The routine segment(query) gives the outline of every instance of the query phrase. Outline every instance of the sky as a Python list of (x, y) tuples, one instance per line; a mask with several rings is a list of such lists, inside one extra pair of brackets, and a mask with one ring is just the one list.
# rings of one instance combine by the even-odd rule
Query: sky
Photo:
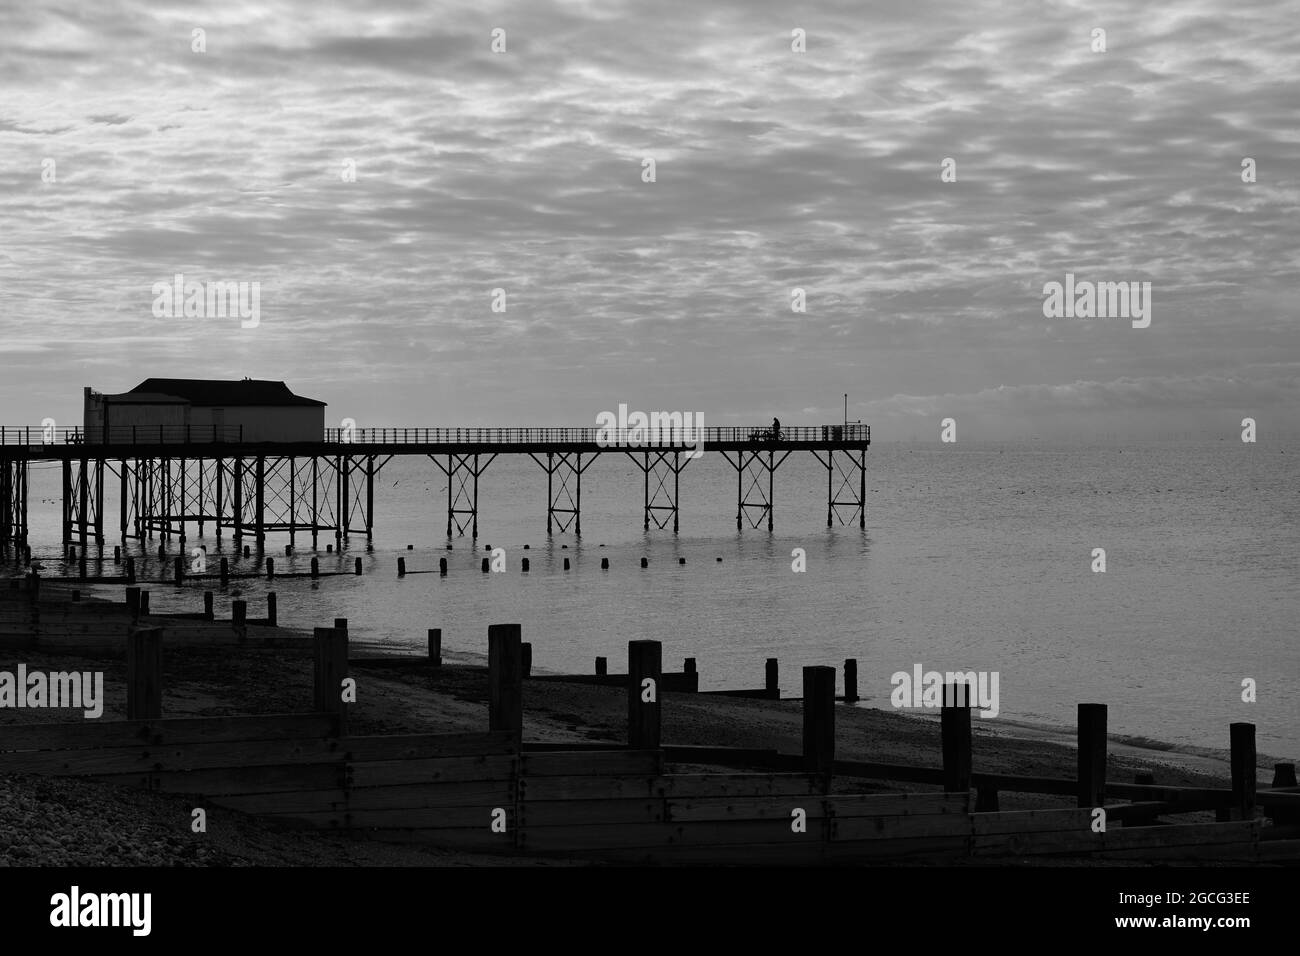
[[(1294, 2), (772, 2), (313, 2), (195, 4), (0, 0), (0, 423), (81, 422), (83, 386), (120, 393), (151, 377), (275, 379), (327, 404), (327, 425), (592, 425), (605, 409), (693, 411), (709, 425), (830, 423), (862, 419), (878, 440), (939, 440), (943, 418), (955, 419), (957, 440), (1238, 437), (1244, 416), (1256, 419), (1259, 439), (1300, 434), (1300, 334), (1295, 297), (1300, 266), (1300, 39)], [(1149, 327), (1118, 317), (1045, 316), (1045, 286), (1076, 281), (1151, 283)], [(155, 283), (258, 283), (257, 323), (226, 315), (161, 315)]]

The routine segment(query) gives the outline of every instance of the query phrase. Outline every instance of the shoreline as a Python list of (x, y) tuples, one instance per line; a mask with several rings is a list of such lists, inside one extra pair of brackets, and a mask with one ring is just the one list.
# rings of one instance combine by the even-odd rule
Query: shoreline
[[(84, 778), (0, 773), (0, 865), (395, 865), (542, 866), (572, 863), (561, 858), (464, 852), (368, 840), (358, 832), (284, 830), (269, 821), (214, 807), (211, 826), (220, 825), (224, 838), (201, 854), (187, 837), (190, 799), (184, 794), (144, 792)], [(253, 636), (247, 645), (176, 642), (163, 652), (163, 717), (305, 714), (311, 710), (313, 681), (310, 642), (266, 647)], [(350, 736), (487, 731), (489, 690), (484, 656), (471, 653), (445, 655), (443, 666), (369, 667), (365, 658), (398, 656), (390, 641), (350, 641), (358, 701), (348, 706)], [(749, 748), (797, 755), (802, 749), (803, 702), (667, 692), (662, 695), (663, 738), (666, 745)], [(531, 743), (624, 746), (628, 697), (625, 688), (565, 682), (524, 681), (524, 741)], [(840, 704), (835, 710), (837, 759), (935, 768), (942, 767), (939, 716)], [(1013, 722), (992, 726), (972, 726), (974, 772), (1074, 779), (1078, 754), (1069, 731)], [(1230, 764), (1226, 752), (1188, 753), (1111, 738), (1107, 777), (1127, 784), (1138, 773), (1152, 773), (1159, 785), (1227, 788)], [(124, 720), (126, 662), (120, 649), (27, 648), (7, 655), (35, 670), (103, 670), (103, 720)], [(835, 776), (834, 792), (904, 792), (934, 789), (902, 782)], [(1073, 799), (1007, 791), (1000, 795), (1001, 810), (1026, 810), (1073, 806)], [(7, 724), (71, 721), (68, 711), (0, 709), (0, 735)], [(310, 628), (252, 626), (258, 636), (310, 639)], [(143, 852), (124, 834), (150, 833)], [(676, 772), (710, 769), (676, 762)], [(1090, 861), (1054, 860), (1057, 865), (1090, 865)], [(1210, 812), (1180, 818), (1211, 822)], [(1269, 766), (1273, 758), (1260, 754), (1259, 766)], [(58, 600), (56, 585), (46, 599)], [(92, 598), (86, 606), (110, 603)]]

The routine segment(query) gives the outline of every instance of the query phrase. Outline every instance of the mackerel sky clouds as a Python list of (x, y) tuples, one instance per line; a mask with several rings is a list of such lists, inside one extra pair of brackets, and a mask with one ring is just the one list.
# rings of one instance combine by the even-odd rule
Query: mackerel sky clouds
[[(1293, 3), (934, 2), (313, 3), (5, 3), (0, 19), (0, 414), (7, 423), (78, 423), (83, 385), (122, 392), (149, 376), (280, 379), (361, 425), (586, 424), (616, 406), (702, 412), (708, 424), (838, 422), (843, 395), (880, 438), (938, 438), (940, 418), (957, 417), (962, 439), (1154, 437), (1171, 432), (1236, 436), (1243, 415), (1260, 420), (1260, 439), (1295, 432), (1299, 403), (1300, 45)], [(1070, 273), (1082, 280), (1152, 282), (1152, 322), (1043, 317), (1043, 286)], [(261, 319), (154, 317), (152, 286), (179, 273), (196, 281), (261, 282)], [(807, 313), (790, 311), (792, 288), (806, 290)], [(507, 290), (507, 313), (489, 310), (496, 287)], [(941, 161), (955, 159), (957, 182), (940, 182)], [(506, 53), (491, 52), (492, 29), (506, 30)], [(806, 53), (791, 52), (792, 29), (806, 30)], [(1241, 181), (1244, 157), (1255, 159), (1258, 182)], [(643, 158), (656, 159), (656, 183), (642, 182)], [(1106, 30), (1106, 53), (1093, 52), (1093, 29)], [(193, 52), (193, 29), (205, 31), (206, 52)]]

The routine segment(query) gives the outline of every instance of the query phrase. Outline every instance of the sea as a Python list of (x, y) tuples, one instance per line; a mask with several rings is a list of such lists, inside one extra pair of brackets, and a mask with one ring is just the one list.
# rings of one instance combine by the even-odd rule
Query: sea
[[(1070, 733), (1080, 701), (1109, 704), (1109, 732), (1138, 745), (1192, 752), (1226, 750), (1232, 721), (1254, 722), (1260, 754), (1291, 761), (1300, 756), (1300, 651), (1300, 444), (1219, 441), (1079, 445), (879, 442), (867, 452), (866, 522), (827, 527), (827, 471), (810, 452), (793, 452), (775, 473), (773, 529), (737, 526), (737, 473), (718, 453), (688, 463), (680, 478), (680, 530), (643, 530), (641, 469), (620, 452), (594, 458), (581, 479), (582, 533), (546, 533), (546, 472), (527, 456), (498, 456), (479, 479), (479, 538), (446, 535), (447, 478), (425, 457), (392, 458), (376, 479), (373, 550), (355, 533), (344, 552), (328, 554), (299, 532), (293, 556), (283, 553), (288, 534), (271, 534), (265, 552), (281, 571), (306, 571), (314, 554), (323, 570), (349, 570), (362, 557), (362, 576), (274, 579), (280, 624), (311, 629), (347, 617), (352, 637), (422, 654), (428, 628), (441, 627), (446, 656), (470, 661), (485, 656), (490, 623), (520, 623), (538, 672), (593, 672), (595, 656), (609, 657), (611, 673), (623, 669), (628, 640), (661, 640), (666, 671), (696, 658), (702, 690), (763, 686), (765, 659), (779, 658), (782, 693), (799, 696), (802, 667), (858, 660), (860, 706), (892, 708), (893, 675), (915, 669), (998, 673), (998, 714), (974, 722), (1010, 732)], [(267, 580), (193, 581), (179, 588), (161, 581), (180, 549), (174, 538), (163, 562), (157, 542), (129, 544), (156, 611), (200, 609), (203, 589), (216, 589), (219, 615), (236, 595), (248, 600), (250, 617), (263, 614)], [(44, 462), (30, 472), (31, 546), (48, 574), (68, 573), (59, 554), (59, 466)], [(234, 572), (251, 572), (261, 561), (236, 554), (228, 529), (219, 545), (210, 524), (203, 537), (191, 526), (186, 546), (206, 545), (212, 560), (226, 554)], [(116, 534), (117, 482), (106, 481), (107, 574)], [(479, 562), (501, 548), (506, 571), (483, 574)], [(399, 556), (411, 571), (434, 571), (397, 577)], [(436, 574), (440, 557), (448, 560), (448, 576)], [(95, 588), (120, 599), (119, 587)]]

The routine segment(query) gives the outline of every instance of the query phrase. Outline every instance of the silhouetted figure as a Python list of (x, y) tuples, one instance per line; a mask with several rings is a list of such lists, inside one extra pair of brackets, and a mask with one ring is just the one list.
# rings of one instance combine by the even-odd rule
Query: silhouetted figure
[(779, 419), (774, 417), (771, 432), (771, 437), (773, 441), (777, 441), (781, 439), (781, 429)]

